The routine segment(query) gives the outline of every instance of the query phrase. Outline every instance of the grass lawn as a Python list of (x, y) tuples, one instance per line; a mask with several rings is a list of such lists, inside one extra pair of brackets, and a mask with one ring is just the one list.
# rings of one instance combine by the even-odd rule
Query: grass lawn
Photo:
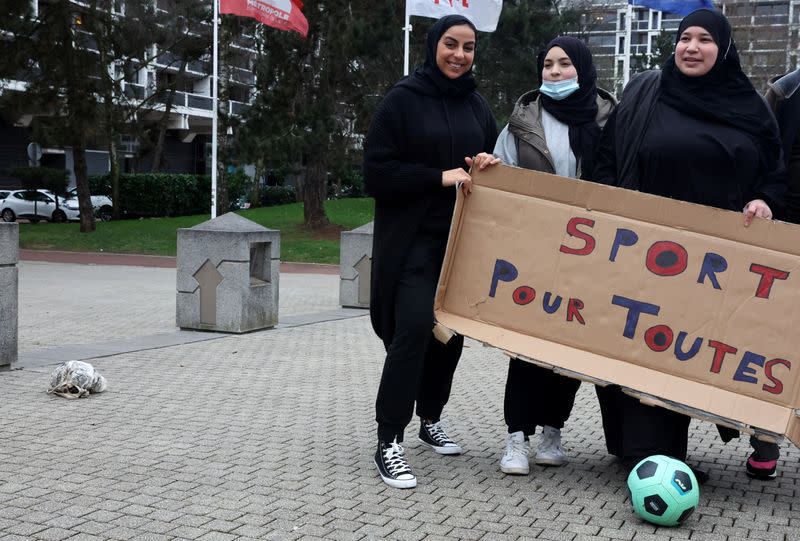
[[(176, 229), (191, 227), (209, 219), (209, 214), (172, 218), (160, 218), (98, 222), (95, 233), (81, 234), (77, 223), (55, 224), (44, 222), (37, 224), (19, 224), (20, 248), (33, 249), (163, 255), (176, 255)], [(339, 263), (339, 232), (363, 225), (373, 219), (374, 205), (373, 200), (364, 198), (329, 201), (325, 203), (326, 212), (333, 225), (330, 229), (315, 234), (302, 228), (303, 214), (302, 205), (298, 203), (280, 206), (237, 211), (243, 216), (266, 227), (281, 230), (281, 260), (292, 262)]]

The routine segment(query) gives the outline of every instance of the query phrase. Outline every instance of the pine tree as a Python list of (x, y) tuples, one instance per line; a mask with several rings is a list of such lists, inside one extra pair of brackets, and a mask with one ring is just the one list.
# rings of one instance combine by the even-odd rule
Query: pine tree
[[(327, 195), (328, 173), (332, 169), (354, 161), (353, 152), (357, 149), (356, 116), (360, 103), (369, 87), (358, 83), (362, 80), (358, 72), (367, 64), (359, 54), (363, 48), (363, 20), (358, 17), (369, 9), (387, 10), (378, 3), (363, 1), (338, 2), (317, 0), (305, 2), (303, 10), (310, 24), (307, 38), (265, 27), (258, 30), (267, 45), (257, 64), (259, 93), (254, 105), (246, 116), (242, 137), (256, 137), (261, 141), (256, 150), (270, 149), (264, 163), (269, 167), (291, 166), (298, 174), (296, 186), (298, 198), (304, 204), (304, 226), (313, 229), (326, 228), (330, 223), (323, 206)], [(380, 56), (381, 44), (376, 43), (371, 52), (374, 56), (371, 62), (386, 62)]]

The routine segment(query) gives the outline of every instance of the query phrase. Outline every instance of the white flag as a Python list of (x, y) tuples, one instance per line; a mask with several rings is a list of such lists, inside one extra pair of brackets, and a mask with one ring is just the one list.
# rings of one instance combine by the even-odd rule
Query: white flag
[(502, 0), (406, 0), (409, 15), (414, 15), (438, 19), (446, 15), (455, 14), (462, 15), (471, 21), (479, 31), (488, 32), (495, 31), (502, 8)]

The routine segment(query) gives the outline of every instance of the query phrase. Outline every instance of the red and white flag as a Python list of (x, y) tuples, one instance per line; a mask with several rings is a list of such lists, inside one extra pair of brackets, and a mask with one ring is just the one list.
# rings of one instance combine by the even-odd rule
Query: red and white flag
[(219, 0), (220, 13), (229, 14), (253, 18), (266, 25), (282, 30), (289, 30), (297, 32), (306, 38), (308, 32), (308, 22), (302, 11), (303, 4), (301, 0)]
[(502, 8), (502, 0), (406, 0), (409, 15), (414, 15), (438, 19), (446, 15), (455, 14), (462, 15), (471, 21), (479, 31), (488, 32), (495, 31)]

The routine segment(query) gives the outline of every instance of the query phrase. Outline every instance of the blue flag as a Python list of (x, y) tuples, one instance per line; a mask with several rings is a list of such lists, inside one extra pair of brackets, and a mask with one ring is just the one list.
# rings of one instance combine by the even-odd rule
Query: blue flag
[(694, 11), (703, 8), (715, 10), (712, 0), (629, 0), (628, 3), (638, 6), (643, 6), (655, 10), (668, 12), (685, 16)]

